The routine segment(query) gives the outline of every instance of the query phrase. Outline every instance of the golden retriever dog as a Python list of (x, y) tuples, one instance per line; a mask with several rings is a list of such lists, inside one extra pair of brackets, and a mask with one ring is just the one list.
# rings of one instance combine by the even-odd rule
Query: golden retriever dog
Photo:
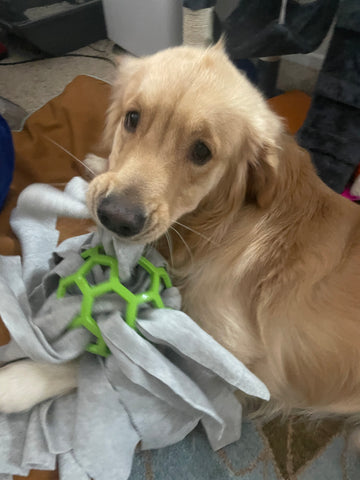
[[(271, 393), (271, 410), (288, 413), (295, 410), (315, 414), (351, 415), (360, 412), (360, 293), (360, 208), (326, 187), (318, 177), (307, 154), (285, 131), (281, 120), (271, 111), (263, 97), (229, 61), (220, 43), (206, 50), (179, 46), (141, 59), (126, 57), (120, 61), (104, 136), (110, 153), (107, 159), (88, 158), (99, 174), (91, 181), (88, 193), (88, 204), (95, 221), (129, 242), (149, 243), (156, 241), (169, 260), (174, 280), (181, 290), (184, 310), (205, 330), (239, 359), (267, 385)], [(0, 408), (6, 412), (30, 408), (34, 403), (76, 387), (76, 362), (63, 366), (39, 365), (25, 360), (0, 369)]]

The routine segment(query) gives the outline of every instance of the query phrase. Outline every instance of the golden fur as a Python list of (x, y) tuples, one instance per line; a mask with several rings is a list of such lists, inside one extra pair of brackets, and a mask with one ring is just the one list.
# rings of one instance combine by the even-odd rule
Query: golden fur
[[(94, 216), (100, 199), (112, 193), (121, 193), (131, 187), (146, 210), (147, 220), (144, 230), (132, 239), (137, 242), (152, 242), (159, 239), (162, 250), (169, 257), (174, 275), (182, 293), (184, 310), (218, 341), (248, 366), (269, 388), (276, 408), (285, 411), (301, 409), (311, 413), (351, 414), (360, 412), (360, 232), (360, 209), (325, 186), (316, 175), (308, 155), (284, 131), (281, 121), (269, 108), (259, 92), (235, 69), (224, 53), (221, 44), (204, 51), (186, 47), (167, 50), (143, 59), (125, 58), (120, 63), (109, 114), (105, 138), (111, 151), (108, 162), (97, 167), (105, 170), (90, 183), (88, 201)], [(196, 140), (204, 141), (212, 150), (212, 159), (202, 167), (189, 161), (189, 151)], [(125, 113), (132, 110), (141, 111), (140, 123), (135, 132), (128, 132), (124, 127)], [(170, 241), (170, 250), (164, 239), (165, 233)]]

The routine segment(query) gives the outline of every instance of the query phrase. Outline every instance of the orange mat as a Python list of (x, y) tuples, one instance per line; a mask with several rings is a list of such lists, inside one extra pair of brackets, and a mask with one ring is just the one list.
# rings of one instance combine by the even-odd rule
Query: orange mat
[(291, 91), (275, 97), (269, 100), (268, 102), (274, 111), (280, 115), (284, 120), (288, 130), (291, 134), (295, 135), (304, 122), (311, 104), (311, 97), (300, 91)]
[[(22, 131), (13, 133), (16, 158), (15, 174), (5, 206), (0, 215), (0, 255), (14, 255), (20, 253), (19, 243), (9, 227), (9, 216), (16, 203), (19, 193), (29, 184), (36, 182), (62, 185), (74, 176), (81, 174), (81, 166), (67, 154), (47, 139), (49, 137), (61, 145), (78, 158), (83, 159), (87, 153), (93, 150), (100, 138), (103, 127), (109, 99), (110, 89), (109, 85), (95, 78), (80, 75), (68, 85), (62, 94), (52, 100), (28, 118)], [(281, 95), (270, 100), (269, 104), (284, 120), (290, 132), (294, 134), (301, 127), (310, 105), (310, 97), (301, 92), (295, 91)], [(73, 236), (86, 232), (87, 223), (63, 219), (57, 223), (61, 234), (60, 240), (70, 231)], [(57, 472), (45, 472), (33, 471), (27, 478), (34, 480), (58, 480)], [(7, 343), (9, 339), (6, 329), (0, 320), (0, 345)], [(18, 479), (25, 477), (14, 477)]]

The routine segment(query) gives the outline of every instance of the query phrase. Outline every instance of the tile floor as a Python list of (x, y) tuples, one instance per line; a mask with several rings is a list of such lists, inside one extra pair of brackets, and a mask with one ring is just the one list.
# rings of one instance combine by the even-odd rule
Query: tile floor
[[(38, 109), (53, 97), (61, 93), (67, 84), (75, 77), (83, 74), (95, 76), (111, 83), (116, 67), (108, 61), (97, 58), (64, 56), (15, 65), (6, 65), (6, 64), (35, 58), (39, 58), (40, 54), (30, 46), (12, 39), (9, 43), (9, 58), (0, 61), (0, 94), (3, 99), (7, 99), (19, 106), (29, 114)], [(113, 43), (109, 40), (102, 40), (71, 53), (100, 57), (110, 60), (114, 60)], [(6, 117), (4, 113), (6, 108), (0, 97), (0, 112)]]

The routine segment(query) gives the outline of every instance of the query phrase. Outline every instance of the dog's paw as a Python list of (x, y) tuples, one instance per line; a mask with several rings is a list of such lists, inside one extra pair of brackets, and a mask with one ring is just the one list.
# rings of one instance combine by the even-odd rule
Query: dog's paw
[(33, 362), (28, 362), (22, 361), (20, 362), (12, 363), (0, 369), (0, 411), (6, 413), (11, 413), (26, 410), (30, 408), (37, 403), (38, 394), (38, 390), (44, 388), (41, 386), (42, 380), (34, 371)]
[(7, 413), (12, 413), (24, 411), (30, 409), (37, 404), (49, 398), (66, 393), (76, 387), (77, 368), (74, 363), (59, 365), (49, 365), (39, 364), (29, 360), (25, 360), (12, 363), (4, 367), (0, 368), (0, 412)]

